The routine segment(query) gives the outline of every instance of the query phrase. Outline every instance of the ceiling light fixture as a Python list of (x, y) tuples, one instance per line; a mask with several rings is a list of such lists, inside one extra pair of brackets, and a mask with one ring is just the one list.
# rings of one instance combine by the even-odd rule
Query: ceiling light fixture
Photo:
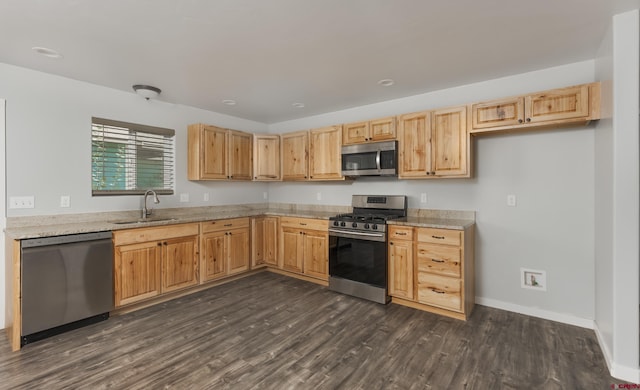
[(62, 55), (58, 52), (52, 49), (47, 48), (43, 47), (32, 47), (31, 49), (37, 53), (43, 56), (50, 58), (57, 59), (62, 58)]
[(226, 105), (233, 106), (235, 106), (237, 104), (236, 100), (230, 99), (224, 99), (226, 100), (222, 100), (222, 103)]
[(292, 106), (296, 108), (303, 108), (305, 107), (304, 103), (296, 102), (297, 103), (293, 103)]
[(146, 100), (153, 99), (157, 98), (161, 91), (159, 88), (147, 85), (133, 85), (132, 87), (135, 92), (139, 95), (145, 98)]
[(390, 79), (383, 79), (378, 81), (378, 84), (385, 87), (391, 86), (395, 83), (394, 80)]

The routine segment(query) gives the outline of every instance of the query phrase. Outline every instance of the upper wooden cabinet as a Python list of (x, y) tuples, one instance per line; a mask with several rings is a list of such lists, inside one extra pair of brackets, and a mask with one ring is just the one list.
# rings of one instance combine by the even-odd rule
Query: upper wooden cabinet
[(309, 158), (309, 135), (307, 131), (282, 134), (282, 176), (283, 180), (308, 180)]
[(255, 134), (253, 138), (253, 169), (254, 175), (253, 179), (256, 181), (276, 181), (282, 179), (281, 170), (281, 144), (279, 135), (261, 135)]
[(392, 140), (396, 139), (396, 117), (388, 117), (370, 121), (352, 123), (343, 125), (343, 136), (342, 141), (343, 145), (382, 141), (385, 140)]
[(342, 126), (330, 126), (324, 128), (314, 129), (309, 131), (310, 146), (309, 175), (309, 180), (340, 180), (344, 179), (341, 173), (341, 164)]
[(214, 126), (202, 124), (188, 125), (188, 180), (252, 180), (252, 134), (238, 131), (225, 129)]
[(314, 180), (344, 180), (341, 171), (341, 152), (342, 126), (331, 126), (312, 130), (290, 133), (282, 135), (282, 177), (283, 181)]
[(470, 133), (475, 134), (490, 132), (565, 125), (586, 123), (595, 119), (599, 119), (600, 93), (600, 83), (592, 83), (552, 90), (526, 95), (472, 104), (469, 109), (471, 113)]
[(468, 177), (470, 172), (467, 133), (466, 107), (454, 107), (450, 108), (404, 115), (399, 118), (398, 141), (399, 154), (398, 173), (400, 178)]

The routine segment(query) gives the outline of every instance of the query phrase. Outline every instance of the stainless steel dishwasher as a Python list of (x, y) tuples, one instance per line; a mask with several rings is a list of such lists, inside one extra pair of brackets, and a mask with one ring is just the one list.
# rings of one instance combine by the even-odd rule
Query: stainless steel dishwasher
[(113, 281), (113, 254), (111, 232), (99, 232), (21, 240), (21, 306), (22, 316), (21, 345), (106, 319), (114, 306)]

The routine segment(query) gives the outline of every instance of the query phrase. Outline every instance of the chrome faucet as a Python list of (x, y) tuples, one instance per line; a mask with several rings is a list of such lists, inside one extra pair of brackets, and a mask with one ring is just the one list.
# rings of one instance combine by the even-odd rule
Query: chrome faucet
[(158, 197), (155, 191), (153, 190), (147, 190), (144, 195), (144, 203), (142, 211), (142, 219), (146, 219), (149, 215), (151, 215), (153, 210), (147, 208), (147, 199), (148, 195), (153, 194), (154, 198), (153, 200), (154, 204), (159, 204), (160, 202)]

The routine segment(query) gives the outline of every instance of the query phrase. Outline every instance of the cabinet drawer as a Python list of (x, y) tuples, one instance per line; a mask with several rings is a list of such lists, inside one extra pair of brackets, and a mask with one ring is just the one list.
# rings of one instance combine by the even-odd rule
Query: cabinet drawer
[(460, 246), (462, 241), (461, 238), (462, 232), (457, 230), (440, 229), (428, 228), (417, 228), (417, 242), (433, 243), (447, 245), (451, 245)]
[(296, 228), (313, 230), (328, 231), (328, 221), (326, 220), (306, 218), (284, 217), (281, 217), (280, 221), (281, 227)]
[(406, 226), (399, 226), (391, 225), (389, 228), (388, 240), (413, 240), (413, 228)]
[(448, 277), (435, 275), (423, 272), (418, 272), (418, 300), (420, 303), (427, 304), (458, 311), (461, 311), (461, 280)]
[(249, 228), (250, 220), (247, 216), (246, 218), (242, 218), (226, 219), (204, 222), (201, 223), (202, 227), (202, 232), (205, 233), (246, 227)]
[(417, 244), (417, 268), (418, 272), (426, 272), (455, 277), (460, 277), (461, 273), (461, 251), (459, 247), (440, 246), (425, 244)]
[(180, 237), (190, 236), (199, 234), (199, 225), (195, 223), (193, 224), (183, 224), (155, 227), (150, 227), (131, 229), (116, 231), (113, 234), (113, 241), (115, 246), (130, 244), (154, 241)]

